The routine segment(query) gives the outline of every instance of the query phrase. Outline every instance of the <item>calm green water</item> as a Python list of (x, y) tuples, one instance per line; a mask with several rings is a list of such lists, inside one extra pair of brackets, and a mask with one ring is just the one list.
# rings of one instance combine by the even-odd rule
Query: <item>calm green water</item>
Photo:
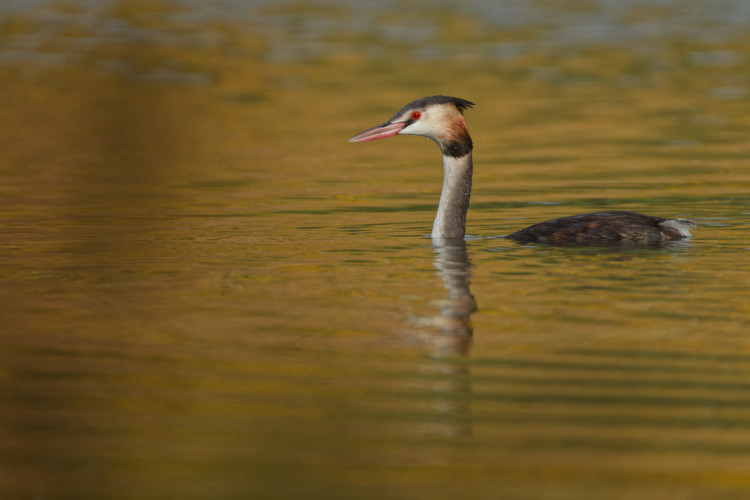
[[(389, 498), (738, 499), (750, 495), (750, 137), (748, 9), (743, 2), (477, 2), (469, 6), (328, 3), (124, 2), (10, 2), (0, 10), (0, 175), (0, 495), (4, 498)], [(382, 121), (410, 100), (439, 92), (478, 103), (466, 116), (476, 145), (474, 191), (465, 248), (433, 248), (428, 235), (442, 184), (440, 155), (433, 143), (412, 137), (348, 145), (348, 137)], [(692, 219), (702, 224), (692, 240), (660, 248), (634, 249), (563, 248), (519, 245), (500, 237), (531, 223), (584, 211), (617, 208)]]

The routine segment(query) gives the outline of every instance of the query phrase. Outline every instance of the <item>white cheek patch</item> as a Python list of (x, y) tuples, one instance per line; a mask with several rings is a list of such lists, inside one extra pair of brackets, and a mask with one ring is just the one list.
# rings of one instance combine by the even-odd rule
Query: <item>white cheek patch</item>
[(404, 135), (428, 135), (432, 132), (430, 128), (426, 125), (426, 122), (422, 119), (420, 119), (411, 124), (400, 131), (399, 134)]

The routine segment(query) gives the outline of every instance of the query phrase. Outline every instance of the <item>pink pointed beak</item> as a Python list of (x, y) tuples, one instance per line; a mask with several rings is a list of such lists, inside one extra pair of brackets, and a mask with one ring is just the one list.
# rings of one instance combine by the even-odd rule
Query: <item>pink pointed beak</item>
[(399, 122), (393, 123), (387, 122), (362, 132), (349, 139), (349, 142), (365, 142), (390, 137), (398, 134), (403, 129), (406, 124), (405, 122)]

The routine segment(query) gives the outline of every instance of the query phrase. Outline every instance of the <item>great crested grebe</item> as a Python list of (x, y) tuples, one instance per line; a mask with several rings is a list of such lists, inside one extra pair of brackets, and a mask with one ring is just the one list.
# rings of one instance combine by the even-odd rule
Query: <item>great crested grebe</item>
[[(348, 142), (363, 142), (399, 135), (418, 135), (428, 137), (437, 143), (443, 156), (444, 172), (444, 181), (437, 213), (432, 230), (432, 238), (436, 240), (452, 240), (463, 239), (465, 235), (466, 219), (471, 191), (473, 166), (472, 157), (473, 144), (463, 114), (464, 110), (473, 106), (472, 102), (459, 98), (437, 95), (418, 99), (404, 106), (389, 120), (382, 124), (366, 130), (351, 138)], [(691, 237), (690, 228), (697, 226), (694, 222), (683, 219), (669, 219), (645, 215), (629, 211), (608, 211), (582, 214), (542, 222), (510, 234), (507, 238), (523, 242), (533, 242), (553, 244), (591, 244), (622, 243), (651, 244)]]

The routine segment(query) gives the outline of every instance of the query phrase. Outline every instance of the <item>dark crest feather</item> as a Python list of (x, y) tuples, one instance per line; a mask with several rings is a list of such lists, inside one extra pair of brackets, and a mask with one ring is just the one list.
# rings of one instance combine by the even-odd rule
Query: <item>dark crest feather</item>
[(463, 99), (454, 97), (439, 95), (434, 95), (417, 99), (409, 103), (399, 110), (394, 116), (394, 118), (409, 110), (423, 110), (432, 105), (450, 103), (454, 104), (462, 114), (464, 110), (474, 106), (473, 102)]

